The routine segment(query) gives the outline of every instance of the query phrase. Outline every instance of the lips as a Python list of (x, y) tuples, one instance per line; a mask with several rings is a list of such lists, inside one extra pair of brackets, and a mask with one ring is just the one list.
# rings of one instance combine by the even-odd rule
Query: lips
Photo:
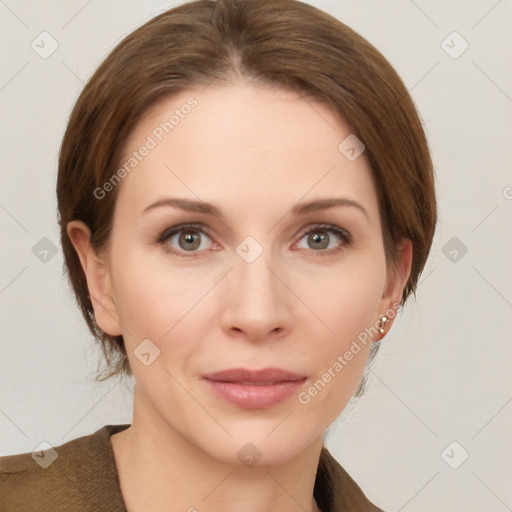
[(210, 390), (223, 399), (240, 408), (251, 410), (271, 408), (290, 398), (298, 392), (308, 377), (277, 368), (268, 368), (260, 370), (252, 370), (237, 368), (208, 374), (203, 376), (203, 380)]
[(277, 368), (269, 368), (258, 370), (252, 370), (240, 368), (234, 368), (204, 375), (203, 378), (217, 382), (226, 382), (250, 385), (271, 385), (282, 382), (290, 382), (304, 380), (305, 376)]

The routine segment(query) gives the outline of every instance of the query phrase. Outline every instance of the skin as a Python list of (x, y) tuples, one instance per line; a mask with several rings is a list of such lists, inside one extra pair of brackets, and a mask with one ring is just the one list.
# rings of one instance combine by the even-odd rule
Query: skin
[[(265, 512), (319, 510), (312, 494), (324, 431), (345, 407), (360, 381), (374, 337), (307, 405), (301, 404), (296, 395), (268, 409), (244, 410), (214, 395), (201, 377), (204, 373), (239, 367), (255, 369), (278, 367), (308, 376), (300, 391), (310, 388), (366, 327), (375, 326), (378, 317), (399, 302), (410, 272), (412, 243), (404, 239), (396, 272), (387, 274), (376, 190), (365, 153), (351, 163), (337, 147), (352, 132), (327, 106), (301, 97), (294, 92), (238, 81), (229, 84), (185, 91), (154, 106), (134, 129), (125, 148), (126, 155), (140, 148), (155, 128), (193, 95), (199, 104), (122, 180), (116, 205), (111, 243), (105, 252), (97, 253), (89, 245), (89, 228), (79, 221), (70, 222), (67, 229), (84, 267), (98, 325), (110, 335), (123, 335), (135, 381), (133, 426), (111, 438), (123, 496), (130, 512), (176, 510)], [(225, 219), (170, 207), (157, 208), (143, 215), (144, 208), (165, 196), (207, 201), (217, 205)], [(152, 243), (165, 229), (188, 221), (209, 227), (209, 234), (194, 233), (200, 242), (194, 258), (179, 233), (160, 245)], [(342, 206), (295, 216), (288, 211), (299, 202), (332, 197), (347, 197), (360, 203), (367, 210), (368, 218), (356, 207)], [(328, 246), (300, 232), (319, 223), (335, 225), (349, 232), (353, 240), (349, 245), (335, 234), (316, 229)], [(147, 367), (133, 354), (136, 347), (147, 337), (160, 349), (160, 355)], [(263, 247), (263, 254), (248, 264), (235, 250), (250, 235)], [(256, 465), (246, 468), (236, 454), (249, 441), (263, 454)], [(186, 256), (166, 252), (165, 245)]]

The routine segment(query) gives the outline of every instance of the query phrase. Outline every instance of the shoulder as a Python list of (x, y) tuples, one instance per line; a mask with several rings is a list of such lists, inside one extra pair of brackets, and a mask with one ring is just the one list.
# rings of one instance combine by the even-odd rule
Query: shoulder
[(325, 446), (323, 446), (319, 462), (317, 477), (315, 484), (315, 498), (323, 503), (324, 507), (319, 504), (322, 510), (330, 510), (334, 512), (349, 510), (353, 512), (385, 512), (370, 501), (359, 486), (350, 476), (347, 472), (331, 454)]
[(61, 512), (104, 510), (100, 502), (103, 498), (101, 491), (116, 492), (117, 474), (111, 453), (110, 434), (128, 427), (128, 425), (106, 425), (94, 433), (70, 441), (64, 444), (53, 447), (48, 444), (38, 451), (0, 457), (0, 511), (7, 512), (15, 511), (20, 512), (37, 510), (44, 511)]

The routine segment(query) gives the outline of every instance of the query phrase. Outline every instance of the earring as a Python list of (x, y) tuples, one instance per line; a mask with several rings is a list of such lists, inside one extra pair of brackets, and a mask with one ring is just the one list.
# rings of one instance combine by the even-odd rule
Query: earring
[(380, 333), (383, 334), (385, 333), (385, 324), (390, 321), (389, 320), (387, 316), (383, 315), (381, 315), (379, 320), (377, 323), (377, 327)]

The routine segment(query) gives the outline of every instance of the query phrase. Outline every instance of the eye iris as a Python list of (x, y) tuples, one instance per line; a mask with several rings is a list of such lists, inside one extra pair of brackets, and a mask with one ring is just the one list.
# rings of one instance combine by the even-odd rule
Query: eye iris
[[(198, 248), (200, 244), (198, 233), (193, 231), (184, 231), (179, 238), (179, 243), (181, 248), (185, 250), (193, 250)], [(183, 246), (182, 242), (184, 242), (187, 244), (191, 244), (193, 245)], [(194, 236), (195, 238), (195, 244), (194, 241)]]
[[(315, 232), (308, 235), (308, 243), (313, 243), (313, 247), (323, 249), (327, 248), (328, 244), (328, 237), (325, 232)], [(315, 246), (319, 241), (321, 244)]]

